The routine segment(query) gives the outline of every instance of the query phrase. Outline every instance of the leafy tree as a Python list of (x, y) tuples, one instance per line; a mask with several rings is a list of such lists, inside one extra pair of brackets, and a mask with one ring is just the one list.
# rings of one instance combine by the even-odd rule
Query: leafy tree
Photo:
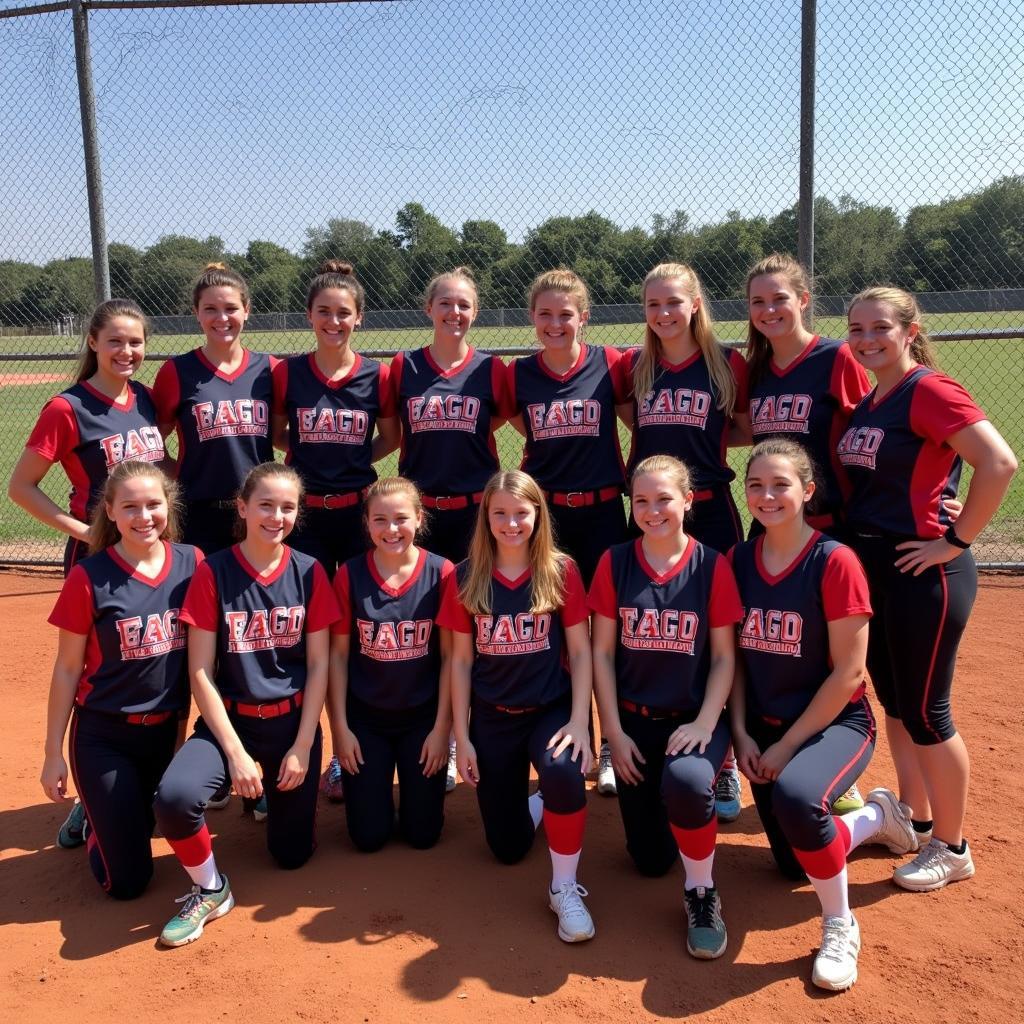
[(129, 245), (115, 242), (108, 245), (107, 253), (110, 279), (111, 296), (116, 297), (135, 297), (137, 289), (137, 274), (143, 255), (141, 251)]
[(14, 261), (0, 261), (0, 324), (23, 325), (30, 323), (39, 318), (38, 312), (29, 305), (26, 299), (26, 292), (41, 276), (43, 272), (41, 268), (32, 264)]
[(45, 321), (56, 321), (69, 316), (84, 316), (91, 312), (95, 303), (92, 263), (90, 259), (74, 257), (47, 263), (40, 274), (24, 289), (23, 302), (33, 315)]
[(140, 262), (137, 273), (137, 299), (149, 315), (172, 315), (188, 313), (191, 309), (191, 290), (194, 281), (207, 263), (225, 261), (225, 248), (222, 238), (210, 236), (204, 240), (178, 235), (169, 235), (163, 237), (146, 251)]

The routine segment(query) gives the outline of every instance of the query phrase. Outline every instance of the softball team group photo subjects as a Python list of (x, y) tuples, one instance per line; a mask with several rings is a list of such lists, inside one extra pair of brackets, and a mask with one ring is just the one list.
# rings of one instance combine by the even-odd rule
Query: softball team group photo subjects
[[(266, 829), (267, 850), (281, 869), (300, 869), (315, 851), (318, 798), (341, 804), (351, 845), (368, 854), (395, 840), (423, 850), (438, 843), (457, 776), (476, 791), (485, 842), (502, 865), (523, 861), (542, 825), (552, 870), (545, 896), (564, 943), (593, 939), (596, 927), (579, 874), (587, 817), (586, 775), (596, 768), (598, 793), (618, 799), (627, 853), (641, 876), (663, 876), (681, 860), (680, 928), (693, 958), (716, 959), (726, 950), (728, 893), (715, 884), (718, 823), (739, 817), (744, 776), (779, 873), (811, 884), (820, 902), (822, 936), (810, 971), (814, 986), (837, 992), (854, 985), (862, 936), (847, 895), (847, 860), (858, 846), (877, 843), (901, 858), (892, 881), (915, 893), (971, 878), (975, 870), (965, 833), (969, 756), (954, 723), (951, 695), (957, 649), (977, 592), (971, 544), (995, 514), (1018, 465), (1010, 448), (962, 386), (939, 371), (916, 298), (891, 286), (868, 287), (850, 300), (846, 339), (821, 338), (806, 327), (812, 284), (795, 259), (775, 253), (749, 269), (746, 353), (720, 345), (698, 276), (685, 264), (659, 264), (641, 284), (645, 330), (627, 353), (583, 341), (591, 307), (585, 282), (566, 268), (540, 274), (526, 296), (538, 351), (507, 363), (470, 344), (479, 299), (471, 272), (459, 267), (432, 279), (423, 298), (433, 340), (381, 364), (350, 345), (365, 313), (364, 291), (348, 262), (327, 261), (309, 284), (306, 308), (316, 347), (280, 360), (242, 345), (251, 300), (245, 280), (222, 263), (206, 266), (191, 295), (204, 345), (163, 363), (151, 390), (134, 379), (145, 357), (149, 322), (134, 302), (112, 299), (94, 310), (73, 384), (45, 404), (9, 482), (10, 498), (67, 538), (64, 585), (48, 621), (60, 631), (49, 696), (40, 784), (50, 800), (74, 802), (57, 844), (83, 848), (98, 885), (117, 900), (141, 897), (152, 877), (154, 833), (179, 860), (189, 888), (159, 936), (165, 946), (187, 945), (235, 905), (230, 880), (214, 852), (208, 814), (237, 794)], [(899, 790), (856, 788), (873, 751), (881, 712)], [(729, 446), (750, 446), (741, 482), (752, 525), (744, 539), (726, 456)], [(525, 439), (521, 467), (500, 467), (494, 432), (507, 422)], [(73, 487), (66, 512), (39, 485), (57, 462)], [(398, 449), (398, 476), (379, 479), (373, 464)], [(326, 708), (332, 753), (325, 771), (321, 716)], [(956, 498), (964, 462), (974, 470), (961, 501)], [(627, 459), (620, 450), (619, 421), (632, 433)], [(186, 737), (192, 700), (200, 715)], [(163, 443), (176, 431), (176, 460)]]

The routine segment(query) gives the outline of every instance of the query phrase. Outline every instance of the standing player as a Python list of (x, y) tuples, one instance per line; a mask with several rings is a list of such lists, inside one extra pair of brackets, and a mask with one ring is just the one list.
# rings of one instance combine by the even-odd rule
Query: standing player
[(200, 938), (205, 922), (227, 914), (234, 903), (228, 879), (217, 868), (204, 813), (208, 801), (230, 782), (241, 796), (255, 800), (265, 793), (269, 807), (267, 847), (279, 866), (290, 870), (304, 865), (315, 849), (317, 771), (323, 749), (319, 719), (326, 695), (330, 625), (338, 619), (337, 605), (324, 569), (311, 557), (291, 549), (283, 543), (293, 527), (301, 502), (301, 482), (292, 468), (266, 462), (248, 473), (236, 502), (244, 528), (244, 539), (232, 548), (217, 552), (201, 564), (189, 588), (180, 619), (190, 625), (188, 645), (192, 691), (201, 714), (192, 735), (178, 751), (160, 783), (155, 802), (156, 818), (165, 837), (194, 884), (181, 909), (167, 924), (159, 937), (164, 945), (180, 946)]
[(178, 446), (177, 474), (185, 504), (184, 540), (200, 547), (207, 555), (231, 546), (235, 515), (235, 496), (247, 473), (256, 465), (273, 459), (270, 425), (273, 357), (244, 349), (240, 337), (250, 310), (249, 290), (242, 276), (220, 263), (208, 264), (193, 287), (193, 309), (205, 336), (204, 346), (165, 362), (154, 382), (154, 397), (163, 435), (177, 429)]
[(318, 559), (332, 577), (340, 564), (366, 549), (363, 521), (362, 491), (377, 478), (372, 463), (398, 447), (400, 431), (387, 381), (386, 367), (351, 350), (350, 337), (363, 318), (365, 293), (348, 262), (328, 261), (319, 268), (308, 289), (306, 310), (316, 337), (317, 350), (283, 359), (274, 369), (274, 433), (287, 453), (285, 461), (299, 472), (305, 485), (304, 512), (291, 538), (291, 546)]
[[(911, 808), (922, 847), (914, 861), (895, 870), (894, 881), (913, 891), (931, 890), (974, 875), (974, 865), (963, 832), (969, 777), (967, 750), (952, 721), (950, 695), (957, 648), (976, 596), (977, 572), (969, 547), (997, 510), (1018, 464), (1007, 444), (962, 387), (936, 370), (933, 352), (914, 296), (893, 287), (873, 287), (859, 293), (848, 308), (849, 344), (856, 360), (875, 377), (876, 387), (855, 409), (837, 451), (853, 487), (846, 514), (853, 544), (867, 571), (874, 613), (866, 663), (886, 717), (886, 729), (900, 787), (900, 799)], [(942, 497), (956, 495), (963, 460), (974, 468), (963, 510), (953, 527)]]
[(69, 756), (76, 787), (89, 822), (88, 847), (90, 869), (102, 888), (115, 899), (130, 899), (142, 894), (152, 875), (153, 793), (174, 752), (180, 718), (187, 714), (189, 704), (184, 630), (178, 618), (183, 598), (202, 555), (194, 548), (173, 543), (177, 534), (174, 486), (155, 465), (130, 460), (115, 466), (100, 493), (90, 529), (90, 556), (73, 566), (48, 621), (61, 629), (47, 712), (46, 753), (40, 781), (49, 799), (62, 802), (67, 796), (68, 769), (63, 754), (64, 736), (71, 718)]
[(745, 612), (739, 632), (740, 661), (730, 702), (733, 740), (741, 767), (753, 784), (755, 801), (778, 865), (789, 878), (809, 877), (822, 906), (822, 942), (811, 973), (814, 984), (828, 990), (846, 990), (856, 981), (861, 932), (849, 906), (846, 863), (850, 850), (865, 842), (881, 843), (897, 854), (917, 848), (917, 841), (908, 814), (889, 790), (874, 789), (864, 807), (839, 816), (832, 802), (862, 774), (874, 750), (875, 722), (865, 694), (865, 660), (871, 611), (865, 574), (852, 550), (812, 528), (803, 513), (816, 488), (808, 451), (790, 439), (773, 439), (757, 444), (748, 461), (745, 484), (748, 507), (764, 534), (737, 546), (730, 554)]
[(589, 596), (593, 619), (594, 680), (601, 721), (611, 749), (627, 849), (642, 875), (663, 876), (680, 856), (684, 869), (684, 894), (688, 921), (687, 950), (698, 959), (721, 957), (728, 940), (713, 872), (716, 839), (715, 782), (729, 751), (730, 735), (724, 710), (733, 679), (735, 652), (734, 625), (742, 616), (734, 578), (724, 555), (686, 535), (683, 520), (694, 499), (687, 467), (669, 455), (653, 455), (639, 462), (630, 483), (633, 514), (643, 537), (616, 545), (602, 556)]
[[(132, 379), (143, 362), (150, 327), (140, 308), (130, 300), (112, 299), (100, 304), (91, 316), (73, 386), (46, 403), (10, 479), (7, 495), (38, 520), (68, 535), (64, 558), (65, 577), (75, 563), (87, 554), (90, 519), (110, 471), (122, 461), (136, 459), (148, 462), (163, 462), (165, 451), (150, 390)], [(70, 513), (63, 512), (38, 486), (55, 462), (60, 462), (72, 485)]]
[(395, 816), (393, 782), (397, 766), (399, 785), (399, 831), (413, 848), (424, 849), (435, 845), (444, 822), (445, 771), (451, 725), (449, 671), (450, 633), (435, 628), (444, 580), (455, 570), (450, 561), (416, 546), (416, 537), (425, 520), (419, 493), (414, 484), (400, 477), (376, 481), (367, 491), (364, 509), (372, 550), (348, 560), (333, 581), (342, 616), (332, 629), (329, 693), (329, 709), (334, 744), (341, 762), (348, 832), (356, 848), (369, 853), (381, 848), (392, 834)]
[[(452, 704), (460, 775), (476, 789), (488, 844), (501, 863), (514, 864), (526, 855), (543, 820), (553, 869), (547, 902), (558, 917), (558, 935), (565, 943), (592, 939), (595, 927), (582, 898), (589, 894), (576, 880), (586, 816), (585, 774), (591, 762), (587, 723), (591, 699), (591, 666), (584, 587), (575, 562), (555, 549), (546, 502), (536, 482), (521, 471), (496, 473), (486, 485), (468, 558), (449, 579), (438, 624), (452, 631)], [(528, 796), (530, 763), (539, 775), (539, 791)]]

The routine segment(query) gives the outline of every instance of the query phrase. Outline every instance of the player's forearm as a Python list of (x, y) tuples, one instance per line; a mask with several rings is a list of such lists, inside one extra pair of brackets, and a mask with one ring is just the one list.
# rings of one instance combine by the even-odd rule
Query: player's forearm
[(743, 669), (737, 664), (734, 674), (734, 678), (728, 701), (728, 709), (730, 717), (730, 725), (733, 736), (745, 735), (747, 731), (746, 720), (746, 682)]
[(210, 728), (225, 754), (229, 757), (245, 749), (233, 727), (226, 711), (221, 695), (209, 678), (209, 669), (205, 666), (191, 672), (191, 684), (192, 694), (204, 723)]
[(335, 747), (337, 747), (340, 734), (348, 729), (347, 716), (347, 688), (348, 684), (347, 653), (336, 649), (337, 637), (335, 637), (329, 661), (328, 683), (326, 700), (329, 720)]
[(705, 696), (700, 712), (696, 719), (697, 723), (708, 730), (713, 731), (729, 698), (731, 692), (735, 668), (735, 658), (733, 652), (712, 654)]
[(438, 708), (434, 727), (435, 731), (450, 733), (452, 728), (451, 669), (451, 656), (443, 653), (439, 679)]
[(35, 485), (12, 478), (8, 488), (8, 495), (10, 499), (36, 519), (44, 524), (65, 534), (82, 541), (86, 540), (88, 535), (88, 524), (74, 517), (60, 507)]
[(462, 743), (468, 742), (468, 733), (470, 702), (471, 676), (471, 666), (457, 657), (453, 656), (450, 675), (451, 684), (452, 726), (457, 742)]
[(594, 693), (597, 703), (602, 736), (609, 738), (622, 732), (621, 720), (619, 715), (615, 679), (613, 654), (603, 650), (595, 649), (593, 655)]
[(830, 725), (849, 703), (850, 699), (864, 679), (865, 668), (863, 662), (836, 666), (816, 693), (805, 710), (790, 727), (781, 740), (793, 751), (800, 748), (807, 740), (821, 732)]
[(64, 739), (72, 709), (80, 671), (58, 663), (54, 666), (48, 698), (46, 726), (45, 755), (63, 755)]
[(955, 534), (966, 543), (973, 542), (991, 520), (1004, 498), (1018, 464), (1008, 448), (1005, 455), (975, 468), (961, 514), (954, 526)]

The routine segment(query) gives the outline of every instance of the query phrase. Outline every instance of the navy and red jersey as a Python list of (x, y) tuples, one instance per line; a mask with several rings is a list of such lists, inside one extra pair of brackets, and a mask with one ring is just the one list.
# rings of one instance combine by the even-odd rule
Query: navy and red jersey
[(377, 475), (372, 465), (372, 441), (377, 419), (395, 416), (395, 410), (388, 382), (388, 369), (378, 362), (356, 354), (354, 363), (347, 375), (338, 380), (329, 380), (320, 369), (313, 353), (291, 356), (279, 362), (273, 370), (274, 412), (288, 417), (288, 451), (285, 461), (299, 472), (308, 492), (315, 495), (342, 494), (362, 489), (374, 481)]
[(589, 619), (584, 585), (575, 561), (564, 558), (564, 599), (561, 609), (536, 613), (531, 611), (531, 574), (528, 569), (517, 579), (509, 580), (496, 570), (493, 576), (490, 614), (471, 614), (459, 600), (458, 591), (468, 572), (468, 561), (461, 562), (445, 585), (438, 625), (473, 637), (474, 653), (471, 681), (473, 695), (488, 704), (519, 708), (534, 708), (549, 705), (571, 691), (571, 684), (564, 630)]
[(470, 348), (464, 359), (445, 371), (438, 366), (427, 347), (409, 353), (399, 352), (390, 363), (389, 376), (394, 408), (401, 417), (402, 435), (398, 472), (413, 481), (428, 496), (472, 494), (482, 491), (489, 478), (500, 468), (493, 431), (505, 416), (505, 365), (498, 359)]
[(305, 689), (307, 670), (306, 634), (329, 628), (340, 617), (336, 601), (324, 568), (313, 558), (286, 546), (279, 566), (268, 576), (261, 575), (245, 558), (239, 545), (212, 554), (199, 568), (189, 588), (181, 614), (183, 622), (216, 634), (217, 672), (216, 685), (222, 697), (246, 703), (261, 703), (281, 700)]
[(443, 581), (455, 571), (452, 562), (419, 548), (419, 557), (412, 575), (397, 589), (386, 585), (377, 568), (371, 551), (351, 559), (340, 568), (333, 583), (342, 617), (332, 626), (332, 633), (350, 636), (348, 666), (348, 692), (366, 704), (386, 710), (399, 710), (418, 707), (438, 697), (441, 660), (439, 634), (434, 627), (440, 611)]
[(874, 390), (858, 404), (837, 447), (838, 457), (851, 483), (851, 492), (846, 511), (847, 524), (858, 533), (935, 539), (951, 524), (942, 499), (956, 496), (963, 461), (945, 440), (960, 430), (987, 418), (962, 386), (942, 374), (924, 366), (915, 366), (878, 401)]
[(164, 542), (165, 562), (157, 578), (147, 577), (128, 565), (113, 546), (83, 560), (72, 568), (48, 620), (51, 625), (87, 637), (85, 659), (75, 698), (76, 705), (110, 714), (183, 711), (189, 704), (187, 636), (180, 617), (188, 586), (204, 556), (193, 546)]
[(153, 392), (160, 424), (176, 423), (179, 450), (177, 475), (188, 501), (214, 501), (234, 498), (249, 471), (258, 464), (273, 460), (270, 418), (273, 397), (272, 370), (277, 360), (265, 354), (244, 350), (241, 365), (230, 374), (217, 370), (199, 348), (166, 361), (157, 374)]
[(133, 381), (128, 382), (128, 401), (122, 406), (83, 380), (51, 399), (44, 407), (26, 445), (49, 462), (61, 464), (71, 483), (70, 512), (77, 518), (85, 522), (96, 503), (109, 472), (122, 461), (135, 460), (160, 463), (166, 456), (153, 397), (143, 384)]
[(870, 390), (869, 378), (844, 342), (816, 335), (799, 356), (782, 370), (770, 359), (762, 379), (750, 384), (749, 413), (754, 444), (769, 438), (784, 437), (795, 441), (805, 448), (814, 463), (819, 488), (817, 502), (820, 512), (837, 513), (843, 504), (842, 488), (845, 482), (840, 472), (836, 449), (854, 409)]
[(522, 416), (526, 438), (522, 466), (545, 490), (562, 492), (591, 491), (624, 484), (624, 473), (616, 417), (616, 406), (626, 400), (627, 390), (621, 353), (611, 347), (583, 345), (575, 364), (562, 374), (557, 374), (546, 365), (540, 353), (515, 359), (508, 368), (510, 411)]
[[(682, 460), (691, 471), (694, 490), (706, 490), (731, 482), (736, 476), (726, 461), (730, 419), (718, 405), (718, 394), (702, 351), (698, 350), (681, 364), (670, 364), (661, 358), (656, 365), (652, 387), (643, 396), (634, 394), (633, 373), (641, 349), (632, 349), (624, 357), (628, 391), (632, 400), (634, 425), (628, 467), (631, 474), (635, 465), (648, 456), (666, 454)], [(736, 383), (736, 411), (744, 412), (747, 404), (747, 365), (738, 351), (721, 346)]]
[[(739, 655), (745, 668), (748, 713), (789, 724), (802, 714), (832, 670), (829, 648), (828, 623), (851, 616), (872, 614), (867, 578), (853, 550), (816, 531), (797, 557), (783, 572), (773, 576), (763, 564), (763, 536), (737, 545), (729, 554), (745, 613), (738, 632)], [(851, 699), (852, 704), (861, 698), (865, 689), (863, 682)]]
[(641, 538), (613, 546), (600, 559), (589, 595), (589, 608), (618, 624), (615, 652), (617, 698), (659, 709), (698, 714), (703, 704), (711, 660), (710, 629), (737, 623), (743, 614), (733, 574), (725, 557), (691, 537), (682, 558), (666, 573), (660, 575), (647, 563)]

